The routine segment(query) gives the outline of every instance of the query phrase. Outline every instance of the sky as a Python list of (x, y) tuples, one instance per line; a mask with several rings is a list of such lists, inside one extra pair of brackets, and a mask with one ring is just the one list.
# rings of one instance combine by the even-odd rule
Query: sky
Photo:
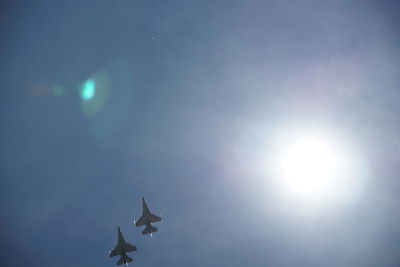
[[(219, 266), (396, 267), (400, 265), (400, 90), (400, 6), (397, 1), (327, 0), (172, 1), (140, 0), (57, 1), (40, 0), (36, 1), (3, 1), (0, 5), (0, 145), (0, 266), (114, 266), (118, 259), (107, 256), (117, 243), (117, 224), (121, 227), (126, 240), (135, 244), (139, 251), (128, 254), (135, 259), (131, 266)], [(308, 205), (286, 199), (275, 188), (280, 179), (273, 174), (274, 162), (284, 145), (274, 148), (274, 137), (296, 132), (295, 128), (317, 132), (322, 129), (342, 142), (357, 163), (350, 178), (358, 187), (339, 202)], [(146, 198), (151, 211), (163, 218), (156, 226), (160, 230), (152, 237), (140, 235), (142, 230), (133, 226), (133, 220), (141, 217), (141, 197)]]

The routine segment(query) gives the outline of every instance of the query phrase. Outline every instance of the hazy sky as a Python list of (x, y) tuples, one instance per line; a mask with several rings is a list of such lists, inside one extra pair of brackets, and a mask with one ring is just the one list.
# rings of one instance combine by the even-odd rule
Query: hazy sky
[[(400, 263), (400, 42), (400, 5), (395, 1), (310, 0), (238, 1), (165, 1), (141, 0), (55, 1), (42, 0), (23, 3), (19, 1), (3, 1), (0, 6), (0, 142), (1, 146), (0, 171), (0, 266), (114, 266), (118, 258), (108, 258), (108, 251), (116, 245), (118, 224), (127, 239), (138, 247), (138, 251), (130, 254), (134, 259), (133, 266), (215, 266), (399, 267)], [(264, 153), (271, 136), (294, 126), (306, 129), (322, 128), (348, 143), (362, 160), (354, 179), (363, 181), (359, 191), (348, 201), (314, 210), (279, 198), (272, 186), (277, 178), (265, 171), (272, 163)], [(151, 210), (163, 217), (153, 238), (140, 235), (142, 229), (132, 227), (132, 222), (141, 216), (141, 196), (146, 198)], [(84, 84), (88, 79), (96, 85), (93, 98), (84, 100)]]

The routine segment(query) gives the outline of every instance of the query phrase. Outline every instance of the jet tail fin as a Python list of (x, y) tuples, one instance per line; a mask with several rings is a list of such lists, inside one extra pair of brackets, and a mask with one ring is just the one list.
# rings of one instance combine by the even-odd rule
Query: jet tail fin
[[(143, 230), (142, 234), (145, 235), (150, 233), (149, 229), (147, 227)], [(151, 226), (151, 233), (159, 231), (157, 230), (159, 229), (153, 226)]]
[(121, 257), (119, 261), (118, 260), (117, 265), (120, 265), (128, 263), (133, 261), (133, 259), (128, 256), (124, 257), (126, 258)]

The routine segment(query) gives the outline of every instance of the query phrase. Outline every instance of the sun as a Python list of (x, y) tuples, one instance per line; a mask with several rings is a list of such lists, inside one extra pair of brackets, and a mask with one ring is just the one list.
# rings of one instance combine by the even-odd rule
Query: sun
[(349, 185), (350, 173), (348, 156), (340, 144), (332, 138), (323, 135), (315, 134), (302, 134), (287, 139), (280, 146), (279, 152), (277, 156), (277, 178), (283, 192), (292, 199), (296, 201), (309, 202), (324, 202), (328, 200), (332, 200), (338, 197), (347, 190), (346, 186)]
[(369, 163), (363, 148), (357, 137), (342, 129), (333, 128), (326, 125), (318, 125), (291, 123), (291, 125), (284, 124), (269, 128), (260, 126), (245, 127), (238, 136), (234, 148), (236, 163), (233, 169), (252, 178), (246, 182), (254, 182), (262, 191), (265, 186), (265, 197), (269, 202), (272, 198), (283, 207), (300, 207), (301, 209), (315, 211), (327, 208), (342, 208), (351, 206), (362, 199), (363, 193), (369, 180)]

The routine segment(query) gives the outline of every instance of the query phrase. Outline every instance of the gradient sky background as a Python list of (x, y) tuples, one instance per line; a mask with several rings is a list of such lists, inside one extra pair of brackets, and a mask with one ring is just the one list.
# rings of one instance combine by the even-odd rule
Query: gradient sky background
[[(289, 1), (167, 1), (139, 0), (57, 1), (42, 0), (38, 1), (2, 1), (0, 8), (0, 87), (1, 145), (0, 266), (114, 266), (117, 260), (106, 255), (116, 244), (116, 225), (120, 225), (127, 240), (137, 245), (139, 251), (129, 254), (135, 259), (131, 266), (219, 266), (400, 267), (400, 42), (400, 5), (395, 1), (319, 1), (315, 0)], [(277, 197), (272, 185), (277, 178), (259, 170), (260, 165), (271, 163), (263, 157), (263, 145), (275, 133), (292, 126), (328, 129), (351, 145), (363, 159), (358, 174), (364, 182), (361, 191), (351, 200), (314, 211)], [(151, 210), (163, 217), (153, 238), (139, 234), (143, 230), (132, 227), (132, 221), (141, 216), (141, 196), (147, 199)], [(78, 88), (89, 78), (97, 82), (94, 98), (87, 102), (82, 99)]]

